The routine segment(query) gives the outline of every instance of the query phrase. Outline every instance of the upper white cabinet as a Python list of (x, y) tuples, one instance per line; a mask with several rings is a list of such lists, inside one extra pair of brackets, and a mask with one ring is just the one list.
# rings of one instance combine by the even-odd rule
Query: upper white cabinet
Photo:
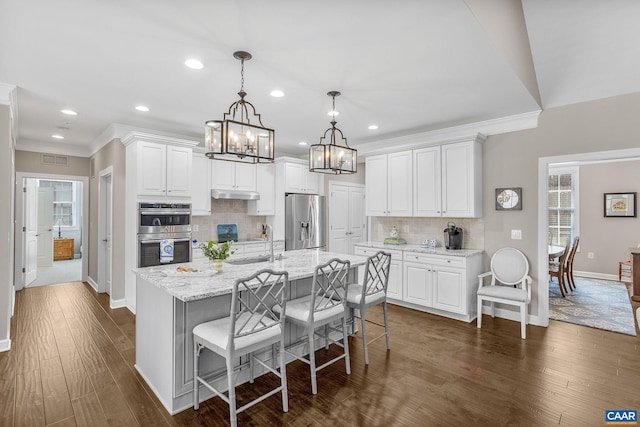
[(193, 154), (191, 174), (192, 178), (192, 216), (207, 216), (211, 214), (211, 183), (210, 174), (212, 161), (203, 154), (195, 153)]
[(229, 190), (256, 191), (256, 165), (227, 161), (217, 160), (213, 160), (211, 167), (211, 188), (216, 189)]
[(412, 178), (412, 151), (401, 152), (374, 156), (366, 158), (366, 212), (368, 216), (412, 216)]
[(480, 143), (476, 141), (463, 142), (425, 148), (413, 151), (413, 216), (430, 217), (482, 217), (482, 148)]
[(256, 167), (256, 188), (260, 196), (260, 200), (250, 201), (248, 203), (248, 215), (275, 215), (275, 164), (258, 164)]
[(285, 186), (285, 193), (295, 193), (318, 194), (320, 193), (319, 188), (319, 177), (317, 173), (309, 172), (309, 168), (307, 164), (299, 163), (287, 162), (284, 164)]
[(140, 141), (135, 148), (137, 152), (137, 169), (137, 195), (175, 196), (186, 197), (191, 196), (191, 181), (192, 149), (188, 147), (175, 146), (145, 141)]

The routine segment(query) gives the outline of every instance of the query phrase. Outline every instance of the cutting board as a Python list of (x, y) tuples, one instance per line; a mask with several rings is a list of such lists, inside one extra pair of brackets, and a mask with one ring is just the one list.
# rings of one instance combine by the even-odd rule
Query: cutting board
[(217, 224), (218, 243), (226, 242), (232, 240), (237, 243), (238, 237), (237, 224)]

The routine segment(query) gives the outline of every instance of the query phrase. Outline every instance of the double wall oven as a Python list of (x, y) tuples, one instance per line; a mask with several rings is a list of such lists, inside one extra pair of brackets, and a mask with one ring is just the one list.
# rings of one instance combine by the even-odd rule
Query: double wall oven
[(160, 251), (161, 241), (165, 239), (173, 239), (173, 260), (169, 263), (181, 263), (191, 261), (191, 204), (145, 203), (138, 203), (138, 267), (144, 267), (160, 265)]

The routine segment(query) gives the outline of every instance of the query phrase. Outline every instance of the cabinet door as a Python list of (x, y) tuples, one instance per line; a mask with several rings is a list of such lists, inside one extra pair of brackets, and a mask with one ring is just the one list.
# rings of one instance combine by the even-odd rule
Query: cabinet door
[(235, 163), (235, 189), (245, 191), (256, 191), (256, 164), (251, 164)]
[(304, 172), (302, 164), (294, 163), (285, 163), (285, 193), (303, 193), (303, 172)]
[(361, 187), (348, 187), (348, 215), (349, 219), (348, 234), (349, 238), (348, 245), (348, 251), (343, 253), (354, 254), (354, 245), (365, 240), (366, 221), (365, 212), (365, 190)]
[[(332, 185), (330, 195), (330, 213), (329, 222), (330, 226), (329, 237), (329, 247), (331, 252), (348, 254), (349, 253), (349, 221), (350, 217), (349, 212), (350, 208), (349, 199), (349, 187), (345, 185)], [(359, 275), (360, 279), (363, 276)]]
[(235, 165), (233, 162), (218, 160), (213, 160), (211, 167), (211, 174), (212, 180), (211, 185), (212, 189), (231, 190), (235, 190)]
[(430, 266), (423, 264), (404, 261), (404, 281), (403, 285), (404, 295), (404, 301), (428, 307), (432, 307), (433, 283), (432, 270)]
[(437, 267), (435, 271), (434, 298), (434, 307), (443, 310), (464, 314), (466, 310), (465, 303), (465, 270), (451, 269), (444, 267)]
[(443, 216), (454, 217), (466, 217), (472, 215), (472, 204), (474, 195), (472, 194), (473, 160), (472, 143), (459, 143), (442, 146), (442, 206)]
[(412, 187), (413, 176), (412, 171), (412, 151), (394, 153), (388, 155), (388, 168), (387, 207), (388, 215), (393, 216), (412, 216), (413, 212), (412, 205), (413, 198)]
[(413, 215), (420, 217), (432, 217), (441, 216), (441, 150), (439, 146), (416, 150), (413, 153)]
[(325, 180), (321, 179), (323, 175), (318, 173), (308, 171), (308, 167), (303, 167), (303, 172), (302, 174), (305, 180), (305, 183), (303, 188), (303, 192), (310, 194), (319, 194), (320, 190), (321, 180), (323, 185)]
[(201, 154), (194, 154), (192, 160), (192, 214), (194, 216), (207, 216), (211, 214), (211, 190), (210, 165), (212, 161), (203, 155)]
[(192, 148), (167, 146), (167, 196), (191, 196), (191, 179), (192, 157)]
[(137, 171), (138, 177), (137, 182), (139, 195), (165, 195), (166, 191), (166, 172), (167, 168), (166, 161), (167, 145), (148, 142), (139, 142), (137, 149)]
[(275, 164), (258, 164), (256, 167), (256, 190), (260, 195), (260, 199), (256, 201), (248, 201), (248, 215), (275, 215)]
[(402, 261), (392, 260), (390, 266), (389, 277), (387, 289), (387, 294), (388, 298), (399, 300), (403, 299), (402, 290), (403, 292), (403, 284), (402, 280), (403, 276)]
[(366, 157), (365, 181), (366, 195), (366, 216), (387, 216), (387, 155)]

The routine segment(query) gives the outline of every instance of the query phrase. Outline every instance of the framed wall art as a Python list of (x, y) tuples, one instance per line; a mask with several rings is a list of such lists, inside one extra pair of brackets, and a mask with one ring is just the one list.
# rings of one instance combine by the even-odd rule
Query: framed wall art
[(636, 217), (636, 192), (629, 192), (627, 193), (604, 193), (604, 217)]
[(495, 210), (522, 210), (522, 187), (512, 187), (508, 188), (495, 188)]

